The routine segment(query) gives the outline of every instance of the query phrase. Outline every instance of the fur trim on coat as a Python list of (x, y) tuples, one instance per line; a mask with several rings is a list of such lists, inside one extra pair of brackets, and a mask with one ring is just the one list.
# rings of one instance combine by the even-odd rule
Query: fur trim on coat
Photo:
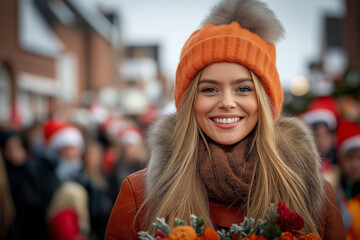
[[(300, 120), (296, 118), (280, 117), (277, 121), (275, 130), (279, 153), (285, 160), (288, 166), (302, 178), (308, 187), (310, 199), (309, 200), (313, 210), (313, 217), (322, 211), (325, 197), (323, 178), (320, 171), (320, 158), (315, 146), (313, 137), (309, 128)], [(147, 141), (150, 152), (150, 158), (146, 175), (146, 192), (155, 185), (164, 170), (171, 153), (170, 140), (175, 124), (175, 115), (166, 115), (160, 119), (150, 127), (148, 134)]]

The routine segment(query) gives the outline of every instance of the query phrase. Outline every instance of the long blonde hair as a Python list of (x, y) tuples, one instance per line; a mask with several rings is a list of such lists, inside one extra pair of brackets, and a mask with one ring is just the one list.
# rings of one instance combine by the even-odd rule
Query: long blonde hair
[[(197, 124), (194, 113), (194, 105), (196, 98), (198, 84), (201, 74), (201, 70), (194, 78), (184, 95), (176, 116), (175, 126), (169, 141), (170, 154), (168, 162), (157, 181), (147, 188), (145, 199), (142, 207), (146, 209), (143, 221), (145, 228), (151, 232), (156, 231), (151, 223), (158, 217), (164, 217), (168, 222), (173, 227), (175, 217), (182, 219), (189, 223), (191, 214), (202, 216), (207, 226), (213, 227), (209, 211), (209, 204), (206, 190), (199, 176), (197, 168), (197, 149), (199, 138), (204, 136)], [(246, 214), (256, 219), (265, 217), (268, 205), (272, 202), (285, 201), (292, 210), (297, 212), (303, 216), (306, 224), (306, 232), (317, 232), (314, 213), (309, 208), (311, 203), (310, 195), (305, 182), (299, 174), (287, 165), (283, 158), (287, 156), (278, 151), (277, 139), (283, 144), (287, 142), (281, 140), (285, 137), (277, 134), (271, 104), (266, 92), (259, 79), (251, 72), (254, 81), (259, 107), (259, 118), (254, 137), (249, 151), (254, 151), (258, 160), (253, 173), (249, 191), (254, 194), (249, 194), (246, 209)], [(292, 160), (296, 161), (299, 156), (295, 156)]]

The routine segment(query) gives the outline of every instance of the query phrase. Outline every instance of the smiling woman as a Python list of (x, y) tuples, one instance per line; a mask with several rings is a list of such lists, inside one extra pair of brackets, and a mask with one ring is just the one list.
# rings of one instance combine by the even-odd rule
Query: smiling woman
[(345, 231), (332, 189), (323, 179), (320, 172), (320, 159), (311, 134), (304, 124), (293, 118), (287, 118), (280, 116), (282, 106), (283, 94), (276, 66), (275, 42), (283, 35), (283, 28), (267, 5), (256, 0), (223, 0), (216, 5), (199, 30), (195, 31), (186, 42), (182, 50), (176, 76), (174, 94), (177, 110), (175, 115), (165, 116), (153, 125), (149, 131), (148, 141), (151, 154), (147, 169), (136, 173), (124, 180), (109, 220), (105, 239), (137, 239), (136, 231), (146, 230), (155, 235), (156, 228), (152, 224), (158, 217), (162, 217), (173, 227), (175, 218), (184, 219), (187, 224), (191, 223), (190, 214), (202, 216), (206, 226), (215, 229), (229, 229), (233, 223), (240, 223), (246, 217), (257, 219), (264, 219), (269, 203), (284, 201), (289, 208), (302, 216), (305, 223), (304, 233), (316, 232), (324, 239), (345, 239)]
[(198, 90), (194, 108), (196, 120), (200, 128), (209, 138), (218, 143), (225, 145), (230, 145), (239, 142), (249, 134), (255, 126), (258, 120), (258, 104), (254, 85), (250, 71), (244, 66), (234, 63), (215, 63), (204, 68), (201, 72), (200, 79), (198, 85)]

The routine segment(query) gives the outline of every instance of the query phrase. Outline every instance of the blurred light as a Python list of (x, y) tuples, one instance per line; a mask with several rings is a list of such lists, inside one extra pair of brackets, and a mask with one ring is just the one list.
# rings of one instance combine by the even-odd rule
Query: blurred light
[(290, 86), (290, 90), (293, 95), (298, 96), (302, 96), (309, 92), (310, 86), (309, 82), (307, 78), (303, 76), (294, 76), (291, 80)]

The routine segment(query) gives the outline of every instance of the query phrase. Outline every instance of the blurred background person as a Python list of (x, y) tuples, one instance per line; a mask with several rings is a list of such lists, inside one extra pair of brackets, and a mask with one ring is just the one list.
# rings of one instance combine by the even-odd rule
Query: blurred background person
[(4, 162), (2, 157), (0, 153), (0, 240), (7, 240), (20, 239), (19, 233), (14, 229), (15, 209), (11, 194)]
[(314, 99), (311, 103), (305, 112), (299, 116), (310, 126), (311, 126), (314, 134), (316, 145), (322, 159), (322, 166), (324, 171), (329, 168), (332, 164), (336, 163), (336, 150), (335, 146), (336, 138), (336, 133), (338, 118), (338, 113), (336, 101), (332, 96), (324, 96)]
[(343, 187), (346, 197), (348, 200), (355, 197), (360, 194), (360, 126), (356, 123), (351, 121), (345, 120), (341, 120), (338, 131), (338, 146), (339, 166), (341, 170), (341, 186)]
[(88, 207), (88, 196), (86, 191), (80, 184), (73, 182), (66, 182), (59, 187), (55, 193), (48, 208), (46, 219), (47, 219), (50, 236), (51, 240), (86, 240), (90, 230)]
[(347, 232), (348, 239), (360, 239), (360, 126), (356, 123), (351, 121), (345, 120), (340, 121), (337, 133), (338, 145), (338, 161), (340, 169), (340, 185), (342, 188), (346, 198), (347, 202), (347, 207), (352, 215), (350, 227), (348, 229), (348, 234)]
[[(47, 234), (45, 222), (45, 215), (47, 199), (43, 197), (43, 192), (40, 185), (42, 180), (38, 177), (42, 174), (36, 166), (37, 160), (35, 159), (31, 159), (28, 153), (28, 145), (24, 137), (20, 132), (12, 130), (9, 130), (1, 132), (1, 145), (2, 157), (4, 160), (7, 178), (10, 188), (11, 195), (7, 197), (14, 199), (13, 200), (16, 212), (14, 226), (15, 230), (21, 239), (47, 239)], [(50, 184), (49, 182), (45, 182), (46, 184)]]
[(87, 142), (83, 156), (83, 171), (80, 176), (80, 182), (86, 189), (89, 196), (89, 209), (91, 229), (93, 238), (94, 239), (102, 240), (104, 237), (107, 221), (111, 211), (113, 204), (111, 197), (111, 193), (108, 182), (106, 180), (102, 171), (101, 166), (103, 153), (103, 149), (99, 143), (95, 141)]
[(51, 202), (47, 214), (47, 221), (50, 233), (51, 240), (70, 239), (85, 239), (89, 238), (91, 234), (89, 222), (89, 201), (88, 193), (84, 185), (82, 185), (83, 162), (81, 158), (85, 147), (84, 143), (83, 136), (79, 129), (72, 125), (64, 121), (56, 120), (51, 119), (44, 124), (45, 158), (54, 168), (48, 168), (49, 174), (58, 185), (52, 196)]
[(146, 165), (147, 156), (146, 153), (144, 143), (141, 129), (136, 126), (137, 125), (132, 125), (125, 129), (119, 133), (119, 143), (121, 150), (123, 153), (121, 157), (118, 161), (116, 167), (116, 173), (117, 179), (119, 184), (129, 175), (144, 168)]
[(56, 176), (60, 182), (73, 181), (77, 181), (79, 174), (82, 170), (83, 164), (81, 157), (84, 147), (84, 142), (81, 131), (73, 126), (65, 122), (60, 121), (56, 120), (51, 120), (45, 123), (44, 130), (44, 135), (46, 143), (46, 152), (47, 156), (55, 165), (55, 172)]

